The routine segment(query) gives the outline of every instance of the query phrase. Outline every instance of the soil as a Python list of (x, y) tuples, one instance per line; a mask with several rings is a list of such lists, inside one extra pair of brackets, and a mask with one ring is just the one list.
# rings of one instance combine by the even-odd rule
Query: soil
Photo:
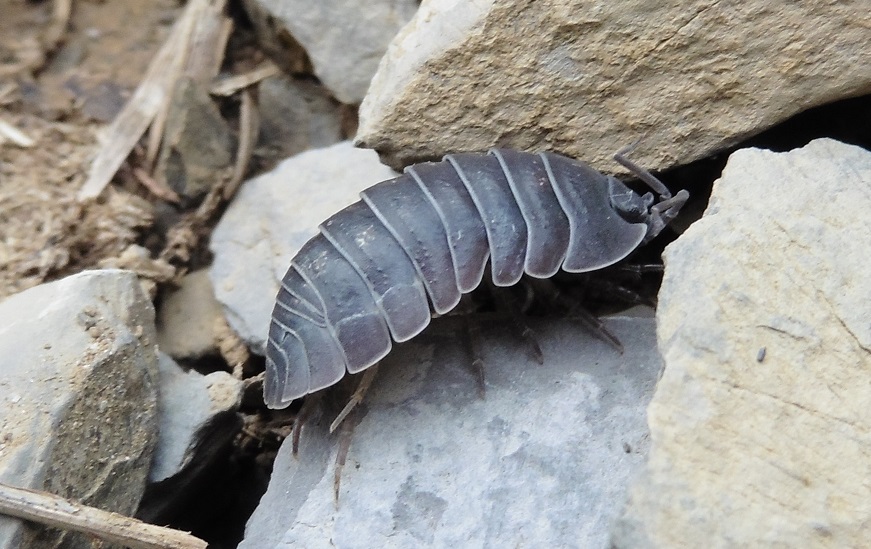
[(157, 47), (163, 42), (180, 8), (175, 2), (164, 0), (144, 3), (115, 0), (76, 3), (66, 32), (54, 32), (51, 2), (0, 0), (0, 122), (18, 130), (31, 142), (25, 146), (0, 137), (0, 298), (52, 279), (105, 264), (107, 260), (118, 257), (133, 244), (146, 241), (145, 235), (155, 222), (155, 207), (144, 192), (132, 184), (111, 186), (97, 202), (83, 204), (75, 200), (99, 144), (100, 130), (115, 116), (138, 83)]

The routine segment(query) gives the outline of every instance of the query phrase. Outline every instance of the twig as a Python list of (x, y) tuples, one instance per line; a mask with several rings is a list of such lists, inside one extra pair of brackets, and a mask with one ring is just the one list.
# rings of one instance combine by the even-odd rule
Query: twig
[(74, 502), (49, 493), (13, 487), (0, 483), (0, 513), (58, 528), (86, 533), (108, 542), (121, 544), (134, 549), (207, 549), (207, 543), (187, 533), (142, 522), (135, 519)]
[(133, 174), (137, 180), (157, 197), (169, 202), (176, 204), (180, 203), (180, 197), (168, 186), (159, 182), (153, 178), (144, 170), (141, 168), (137, 167), (133, 169)]
[(72, 0), (55, 0), (53, 6), (53, 11), (52, 20), (45, 34), (44, 41), (43, 39), (45, 51), (53, 51), (62, 43), (68, 27), (72, 10)]
[(228, 201), (235, 193), (244, 176), (253, 153), (254, 146), (259, 132), (259, 115), (254, 94), (250, 87), (242, 91), (241, 97), (239, 137), (236, 159), (232, 176), (225, 185), (223, 191), (223, 198)]
[[(123, 109), (108, 128), (106, 138), (93, 163), (87, 180), (79, 192), (78, 199), (84, 201), (97, 197), (107, 185), (156, 116), (165, 109), (173, 88), (187, 57), (192, 30), (200, 19), (212, 9), (222, 9), (227, 0), (191, 0), (187, 5), (184, 12), (173, 28), (169, 37), (152, 61), (144, 78)], [(222, 30), (218, 36), (224, 36)]]
[(212, 95), (226, 97), (233, 95), (240, 90), (251, 86), (267, 78), (280, 74), (281, 70), (275, 63), (270, 60), (266, 60), (247, 72), (237, 75), (220, 77), (213, 82), (209, 91)]
[(10, 124), (0, 119), (0, 142), (5, 139), (12, 142), (19, 147), (26, 148), (32, 147), (35, 143), (35, 141), (19, 130)]

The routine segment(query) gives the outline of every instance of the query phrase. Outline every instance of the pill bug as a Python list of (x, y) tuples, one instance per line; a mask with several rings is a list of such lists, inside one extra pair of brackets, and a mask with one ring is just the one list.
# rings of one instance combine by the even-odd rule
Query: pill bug
[(433, 313), (445, 314), (481, 283), (488, 263), (495, 286), (515, 285), (524, 273), (534, 278), (550, 278), (561, 269), (575, 273), (595, 271), (613, 265), (656, 236), (676, 214), (689, 196), (684, 190), (673, 197), (660, 181), (625, 158), (626, 148), (614, 156), (660, 195), (658, 202), (650, 192), (640, 196), (616, 178), (602, 174), (585, 164), (550, 151), (536, 154), (500, 149), (484, 153), (450, 154), (441, 161), (409, 165), (404, 174), (361, 191), (361, 200), (336, 213), (319, 226), (320, 233), (308, 241), (292, 260), (278, 292), (267, 339), (264, 399), (269, 408), (284, 408), (294, 399), (337, 383), (347, 372), (356, 373), (372, 366), (389, 353), (393, 343), (411, 339), (427, 326)]

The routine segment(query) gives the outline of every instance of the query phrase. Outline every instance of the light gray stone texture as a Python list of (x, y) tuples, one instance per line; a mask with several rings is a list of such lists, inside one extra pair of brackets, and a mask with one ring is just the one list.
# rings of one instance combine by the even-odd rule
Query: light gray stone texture
[(317, 3), (304, 0), (248, 0), (246, 4), (256, 4), (249, 12), (254, 18), (261, 18), (268, 14), (272, 25), (281, 25), (308, 53), (316, 75), (335, 95), (340, 102), (357, 105), (362, 99), (389, 43), (403, 25), (409, 21), (417, 9), (417, 0), (372, 0), (365, 2), (353, 0), (323, 0)]
[[(86, 271), (58, 281), (35, 287), (0, 301), (0, 482), (49, 492), (121, 514), (132, 515), (142, 495), (157, 435), (156, 395), (158, 380), (154, 311), (135, 274), (119, 270)], [(89, 538), (31, 526), (12, 518), (0, 517), (0, 547), (6, 549), (66, 547), (91, 547)]]
[(776, 3), (759, 0), (747, 2), (670, 1), (589, 2), (582, 0), (433, 0), (423, 3), (415, 18), (393, 39), (361, 106), (357, 143), (378, 150), (387, 164), (395, 168), (453, 151), (485, 150), (494, 146), (531, 150), (552, 149), (589, 162), (596, 168), (614, 172), (617, 168), (610, 156), (621, 147), (642, 138), (635, 157), (642, 166), (657, 170), (688, 162), (734, 144), (810, 107), (871, 92), (871, 64), (866, 61), (870, 34), (867, 1)]
[(378, 182), (397, 176), (395, 172), (381, 164), (373, 151), (355, 148), (347, 141), (326, 148), (309, 151), (285, 160), (272, 171), (245, 183), (213, 232), (210, 243), (214, 258), (210, 273), (217, 299), (222, 303), (229, 324), (256, 353), (263, 354), (271, 313), (279, 286), (292, 258), (307, 240), (316, 234), (318, 225), (334, 213), (358, 200), (358, 192)]
[(635, 549), (683, 547), (858, 547), (867, 545), (871, 526), (871, 280), (869, 212), (871, 208), (871, 152), (824, 138), (784, 154), (750, 148), (734, 152), (715, 187), (706, 214), (665, 251), (666, 272), (659, 299), (658, 340), (667, 366), (649, 409), (652, 446), (648, 465), (615, 532), (614, 547)]
[(627, 483), (642, 463), (648, 446), (644, 412), (660, 369), (651, 312), (645, 316), (615, 317), (605, 321), (627, 347), (623, 356), (570, 320), (532, 320), (546, 361), (543, 366), (535, 362), (505, 324), (484, 316), (472, 319), (482, 325), (482, 356), (486, 366), (486, 397), (481, 400), (456, 316), (441, 318), (417, 338), (397, 346), (384, 362), (365, 400), (366, 413), (354, 431), (337, 509), (333, 496), (333, 465), (339, 440), (325, 431), (335, 412), (327, 412), (303, 431), (299, 459), (292, 458), (289, 438), (283, 445), (276, 460), (270, 487), (250, 521), (241, 548), (484, 547), (605, 547), (611, 523), (621, 508)]
[(223, 315), (220, 303), (216, 300), (207, 268), (186, 274), (181, 280), (178, 288), (165, 294), (157, 314), (157, 334), (160, 350), (177, 359), (197, 358), (207, 354), (217, 354), (215, 323)]
[[(205, 376), (193, 370), (185, 371), (167, 355), (161, 353), (159, 358), (160, 384), (159, 409), (160, 413), (159, 431), (160, 435), (149, 475), (149, 483), (161, 482), (177, 474), (199, 457), (201, 462), (212, 456), (206, 450), (214, 445), (207, 439), (215, 435), (213, 425), (223, 416), (235, 413), (241, 403), (242, 382), (226, 372), (217, 371)], [(221, 440), (218, 445), (226, 441), (226, 436), (235, 434), (231, 432), (217, 437)]]
[(204, 375), (192, 370), (185, 371), (166, 354), (161, 353), (159, 359), (160, 379), (159, 404), (159, 436), (148, 478), (149, 483), (136, 517), (149, 522), (162, 523), (182, 506), (191, 504), (190, 494), (203, 477), (217, 460), (225, 459), (230, 445), (242, 427), (242, 419), (237, 413), (242, 400), (243, 382), (225, 372), (219, 371)]

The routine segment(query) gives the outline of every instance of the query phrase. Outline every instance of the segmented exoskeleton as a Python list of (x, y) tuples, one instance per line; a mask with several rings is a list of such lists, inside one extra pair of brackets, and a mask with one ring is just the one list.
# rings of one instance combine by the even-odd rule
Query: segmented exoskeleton
[(270, 407), (279, 408), (304, 395), (337, 383), (347, 372), (355, 373), (372, 366), (389, 353), (393, 342), (406, 341), (421, 332), (429, 323), (433, 311), (442, 315), (456, 306), (462, 296), (479, 286), (489, 260), (494, 285), (509, 286), (517, 283), (523, 274), (539, 278), (552, 277), (560, 268), (569, 272), (588, 272), (605, 268), (625, 258), (640, 245), (654, 238), (677, 213), (689, 195), (684, 190), (673, 197), (662, 183), (618, 153), (615, 157), (660, 194), (659, 202), (651, 192), (641, 196), (613, 177), (607, 176), (578, 161), (551, 152), (533, 154), (510, 150), (493, 150), (486, 154), (451, 154), (439, 162), (422, 163), (407, 167), (404, 174), (363, 190), (361, 199), (320, 224), (320, 233), (305, 244), (292, 261), (277, 296), (267, 342), (265, 400)]

